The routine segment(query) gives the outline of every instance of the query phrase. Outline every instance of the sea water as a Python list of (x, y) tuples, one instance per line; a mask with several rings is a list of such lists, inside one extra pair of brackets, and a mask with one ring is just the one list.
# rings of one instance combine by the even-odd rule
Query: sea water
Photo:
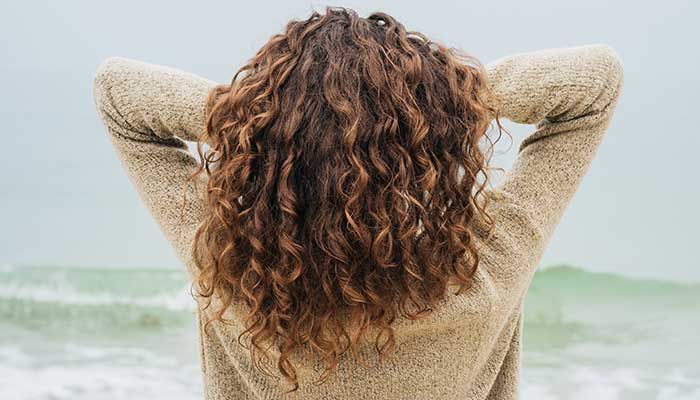
[[(0, 266), (0, 400), (55, 399), (197, 399), (202, 397), (193, 303), (184, 273), (177, 270), (151, 269), (120, 269)], [(700, 399), (700, 285), (635, 279), (610, 274), (592, 273), (579, 268), (561, 266), (542, 269), (536, 273), (526, 299), (521, 380), (521, 399)]]

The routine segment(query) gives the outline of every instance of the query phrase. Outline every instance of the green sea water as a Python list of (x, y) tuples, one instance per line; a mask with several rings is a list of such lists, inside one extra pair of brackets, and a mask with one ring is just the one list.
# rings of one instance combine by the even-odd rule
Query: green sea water
[[(193, 301), (183, 272), (169, 269), (124, 269), (6, 266), (0, 268), (0, 399), (195, 399), (201, 397), (201, 381), (197, 356)], [(700, 284), (633, 279), (612, 274), (594, 273), (568, 265), (540, 269), (535, 275), (526, 300), (521, 381), (521, 399), (700, 399)]]

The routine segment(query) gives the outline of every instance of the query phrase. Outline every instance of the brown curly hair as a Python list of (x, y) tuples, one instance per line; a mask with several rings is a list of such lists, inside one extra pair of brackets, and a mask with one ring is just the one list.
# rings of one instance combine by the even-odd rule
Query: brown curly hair
[[(490, 95), (483, 66), (474, 57), (432, 41), (419, 32), (408, 31), (391, 16), (377, 11), (364, 19), (351, 9), (327, 7), (324, 15), (314, 11), (308, 19), (290, 21), (282, 33), (275, 35), (235, 74), (230, 84), (216, 86), (210, 93), (205, 110), (207, 121), (203, 139), (210, 147), (205, 155), (199, 142), (200, 167), (192, 177), (207, 171), (207, 216), (195, 235), (194, 258), (199, 270), (197, 294), (210, 300), (215, 295), (222, 303), (207, 323), (223, 321), (224, 310), (239, 300), (249, 307), (242, 336), (251, 338), (250, 355), (258, 370), (270, 375), (264, 341), (273, 340), (279, 352), (278, 370), (298, 390), (298, 379), (290, 355), (305, 344), (324, 360), (325, 370), (319, 381), (325, 381), (338, 365), (340, 355), (349, 349), (353, 355), (369, 327), (380, 328), (373, 345), (383, 360), (395, 345), (392, 323), (398, 316), (414, 319), (425, 315), (446, 295), (449, 279), (455, 279), (462, 291), (470, 287), (479, 259), (471, 221), (482, 215), (493, 226), (496, 220), (487, 214), (482, 193), (488, 182), (487, 165), (495, 142), (485, 135), (494, 117), (501, 133), (497, 112), (485, 99)], [(482, 138), (492, 146), (480, 150)]]

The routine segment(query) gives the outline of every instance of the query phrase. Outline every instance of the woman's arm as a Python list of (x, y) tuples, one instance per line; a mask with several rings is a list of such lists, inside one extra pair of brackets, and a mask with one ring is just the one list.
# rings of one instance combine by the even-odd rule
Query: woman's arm
[[(93, 91), (96, 107), (123, 166), (141, 198), (172, 245), (191, 277), (195, 276), (196, 269), (191, 260), (191, 246), (195, 231), (201, 221), (203, 207), (202, 190), (205, 186), (206, 174), (201, 174), (197, 182), (197, 191), (192, 184), (186, 185), (186, 178), (196, 169), (198, 162), (190, 153), (185, 141), (196, 141), (204, 129), (205, 120), (204, 107), (207, 93), (218, 83), (177, 69), (120, 57), (110, 57), (98, 67), (94, 78)], [(186, 201), (183, 209), (183, 192), (186, 192)]]
[(517, 123), (535, 124), (536, 130), (521, 142), (515, 162), (502, 181), (494, 190), (504, 194), (526, 213), (541, 236), (543, 245), (547, 242), (590, 165), (614, 112), (623, 82), (623, 68), (620, 58), (609, 45), (594, 44), (564, 48), (554, 48), (510, 55), (486, 65), (489, 83), (500, 105), (500, 115)]

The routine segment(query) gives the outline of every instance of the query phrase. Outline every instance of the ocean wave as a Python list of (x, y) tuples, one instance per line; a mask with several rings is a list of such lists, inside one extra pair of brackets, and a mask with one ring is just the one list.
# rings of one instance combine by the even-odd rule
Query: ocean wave
[[(175, 311), (192, 309), (194, 302), (190, 294), (190, 286), (183, 271), (166, 269), (119, 269), (55, 267), (18, 267), (5, 264), (0, 267), (0, 301), (17, 300), (36, 302), (84, 305), (138, 305), (148, 307), (158, 307)], [(642, 291), (645, 295), (670, 292), (674, 294), (689, 292), (699, 292), (700, 284), (693, 282), (688, 283), (648, 279), (633, 278), (612, 273), (592, 272), (579, 267), (559, 265), (539, 269), (535, 274), (530, 290), (536, 296), (540, 292), (567, 294), (589, 292), (611, 296), (634, 295)]]
[(161, 293), (153, 296), (143, 297), (126, 296), (110, 293), (87, 293), (78, 291), (75, 287), (67, 285), (42, 285), (34, 286), (15, 283), (0, 284), (0, 301), (20, 301), (38, 303), (50, 303), (62, 305), (99, 306), (116, 306), (123, 305), (161, 308), (173, 311), (190, 311), (195, 309), (195, 303), (186, 288), (178, 292), (170, 293)]
[(101, 269), (54, 267), (11, 267), (5, 266), (0, 271), (0, 322), (5, 329), (12, 328), (34, 331), (55, 332), (62, 335), (81, 334), (89, 331), (97, 335), (118, 335), (127, 332), (139, 332), (182, 327), (192, 323), (196, 304), (189, 291), (189, 285), (183, 272), (174, 270), (141, 269), (137, 270)]
[[(16, 267), (5, 265), (0, 270), (0, 317), (4, 322), (31, 328), (84, 328), (88, 323), (95, 329), (139, 329), (169, 326), (190, 321), (196, 305), (190, 293), (190, 286), (183, 271), (162, 269), (113, 269), (50, 267)], [(525, 322), (535, 345), (540, 338), (543, 346), (561, 342), (567, 344), (580, 338), (608, 337), (599, 333), (601, 326), (612, 327), (622, 321), (634, 320), (636, 324), (646, 323), (639, 328), (642, 332), (650, 323), (661, 324), (676, 312), (680, 319), (691, 307), (696, 307), (700, 294), (700, 285), (693, 283), (683, 283), (631, 278), (615, 274), (594, 272), (571, 266), (556, 266), (536, 271), (526, 299)], [(624, 332), (631, 334), (635, 333), (633, 323)], [(644, 310), (643, 314), (636, 316), (629, 314), (635, 310)]]
[(160, 269), (116, 269), (56, 267), (19, 267), (5, 265), (0, 268), (0, 301), (18, 301), (40, 303), (51, 303), (69, 305), (119, 306), (124, 305), (150, 307), (157, 307), (173, 311), (185, 311), (194, 309), (194, 301), (190, 293), (190, 286), (183, 271)]

